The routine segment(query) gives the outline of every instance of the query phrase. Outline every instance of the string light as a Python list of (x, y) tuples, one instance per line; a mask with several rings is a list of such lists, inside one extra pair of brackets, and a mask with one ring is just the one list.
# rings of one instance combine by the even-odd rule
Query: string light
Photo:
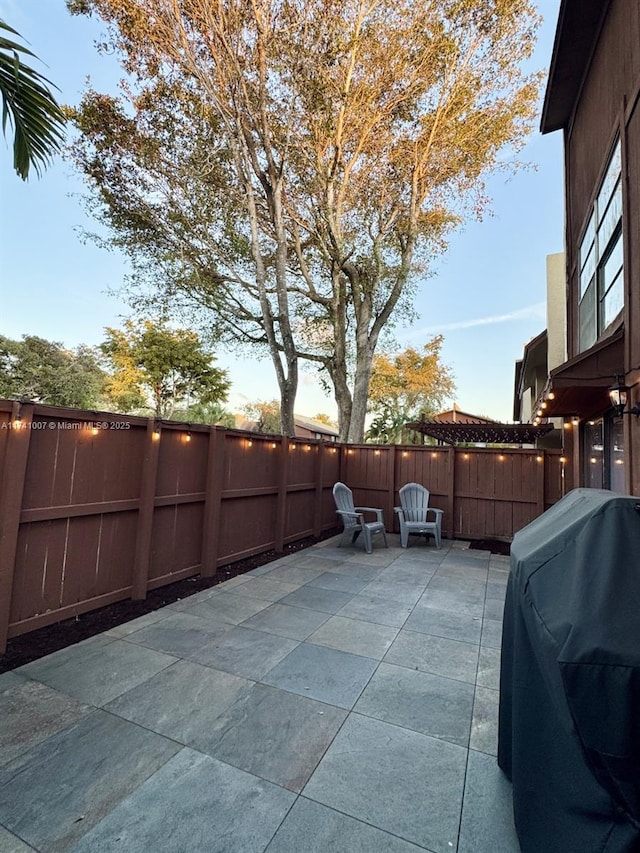
[(188, 431), (185, 436), (185, 442), (191, 442), (192, 437), (191, 435), (191, 431)]

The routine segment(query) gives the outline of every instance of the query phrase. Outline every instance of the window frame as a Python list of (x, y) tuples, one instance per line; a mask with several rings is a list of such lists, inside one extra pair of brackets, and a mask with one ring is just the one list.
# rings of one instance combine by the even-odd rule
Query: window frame
[[(598, 341), (619, 315), (624, 306), (624, 263), (622, 153), (621, 139), (618, 135), (614, 143), (595, 197), (589, 209), (585, 227), (578, 245), (577, 307), (578, 325), (578, 352), (585, 352)], [(612, 301), (618, 307), (614, 314), (610, 315), (608, 308)], [(608, 266), (612, 258), (617, 265), (612, 268)]]

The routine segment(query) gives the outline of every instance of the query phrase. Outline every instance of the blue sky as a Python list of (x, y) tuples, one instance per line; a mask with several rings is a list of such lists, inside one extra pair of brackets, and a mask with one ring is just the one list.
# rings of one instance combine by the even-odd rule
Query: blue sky
[[(512, 176), (496, 175), (489, 179), (490, 210), (482, 222), (470, 222), (451, 239), (448, 252), (434, 263), (433, 274), (421, 284), (414, 304), (420, 318), (410, 327), (395, 330), (401, 346), (419, 347), (434, 334), (444, 334), (442, 361), (453, 369), (457, 386), (455, 401), (462, 410), (507, 421), (512, 419), (514, 365), (525, 343), (545, 328), (546, 256), (563, 250), (563, 173), (561, 133), (543, 137), (536, 129), (521, 157), (535, 167)], [(82, 229), (95, 229), (79, 202), (84, 186), (70, 165), (58, 159), (39, 181), (34, 175), (26, 184), (12, 172), (10, 146), (0, 142), (0, 246), (2, 266), (0, 276), (0, 333), (14, 339), (31, 333), (72, 346), (100, 343), (105, 326), (119, 326), (131, 312), (127, 305), (106, 291), (117, 288), (127, 270), (124, 258), (81, 240)], [(77, 104), (88, 76), (96, 90), (113, 91), (120, 76), (115, 58), (98, 55), (93, 44), (103, 30), (99, 21), (69, 16), (63, 0), (0, 0), (0, 16), (22, 34), (45, 65), (37, 67), (60, 88), (59, 101)], [(238, 412), (245, 402), (279, 397), (270, 358), (244, 360), (227, 353), (218, 353), (218, 364), (228, 370), (232, 385), (229, 407)], [(324, 395), (313, 373), (303, 373), (296, 409), (301, 415), (336, 414), (332, 399)], [(532, 68), (548, 68), (560, 0), (541, 0), (536, 4), (544, 18)]]

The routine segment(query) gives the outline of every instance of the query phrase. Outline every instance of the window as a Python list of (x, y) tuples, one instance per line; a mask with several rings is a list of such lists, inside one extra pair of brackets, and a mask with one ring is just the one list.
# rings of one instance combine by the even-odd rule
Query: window
[(594, 344), (623, 308), (624, 301), (623, 278), (622, 193), (621, 170), (621, 146), (618, 140), (609, 163), (580, 245), (579, 256), (580, 271), (579, 288), (579, 352), (584, 351)]
[(622, 418), (611, 415), (587, 422), (583, 428), (584, 472), (584, 486), (591, 488), (606, 488), (618, 492), (625, 493), (625, 461)]

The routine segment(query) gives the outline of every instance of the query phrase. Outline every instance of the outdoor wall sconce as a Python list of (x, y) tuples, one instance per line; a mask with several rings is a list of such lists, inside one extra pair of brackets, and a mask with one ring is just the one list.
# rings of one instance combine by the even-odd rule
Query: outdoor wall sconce
[(623, 377), (618, 375), (614, 384), (609, 389), (609, 395), (611, 404), (615, 411), (617, 417), (621, 417), (624, 414), (631, 414), (640, 417), (640, 406), (636, 405), (627, 411), (625, 411), (625, 406), (627, 405), (629, 397), (629, 389), (624, 383)]

